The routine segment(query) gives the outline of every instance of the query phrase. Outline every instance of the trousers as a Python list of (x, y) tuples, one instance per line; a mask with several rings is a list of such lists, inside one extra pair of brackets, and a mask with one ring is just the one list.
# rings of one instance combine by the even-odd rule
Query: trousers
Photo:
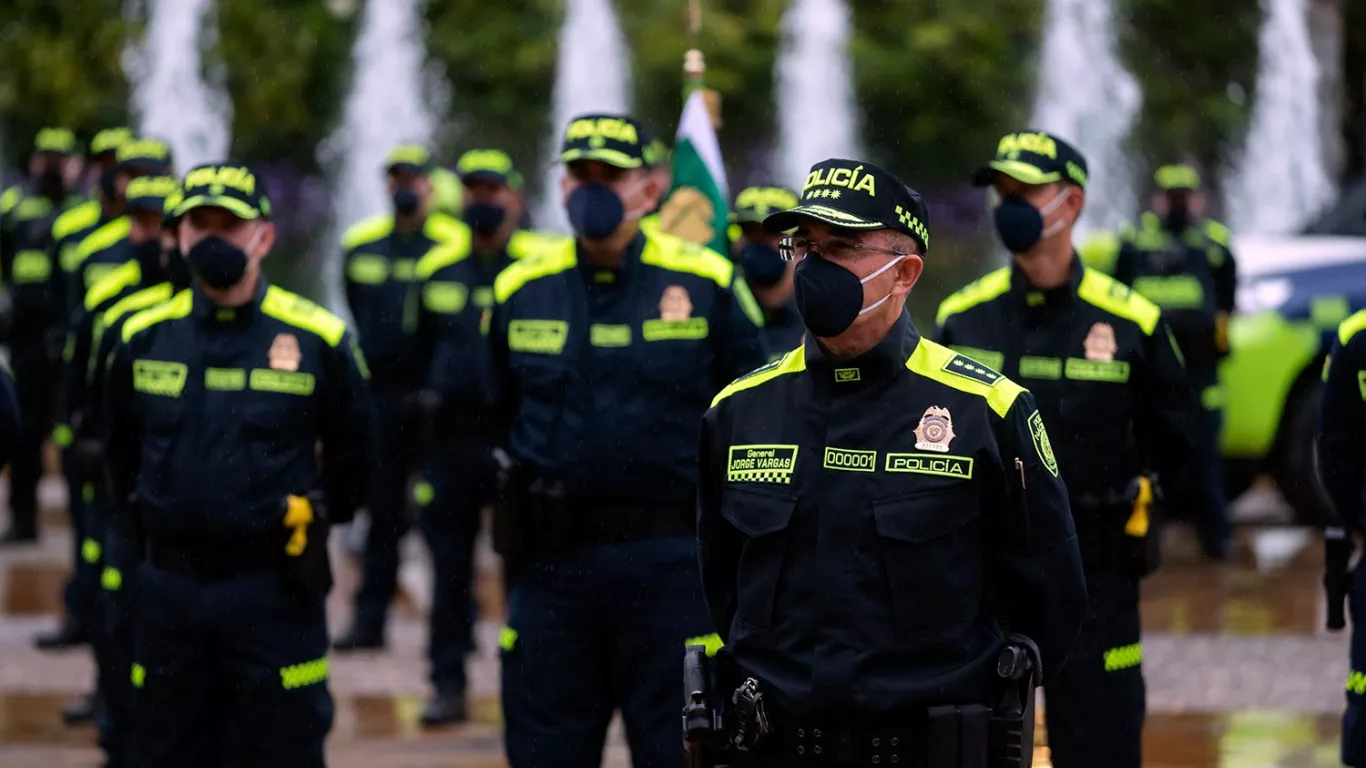
[(370, 523), (364, 551), (362, 580), (355, 597), (355, 620), (358, 627), (382, 631), (386, 623), (388, 609), (397, 591), (400, 541), (409, 528), (408, 509), (408, 482), (417, 460), (416, 437), (408, 428), (404, 394), (375, 393), (376, 460), (369, 502)]

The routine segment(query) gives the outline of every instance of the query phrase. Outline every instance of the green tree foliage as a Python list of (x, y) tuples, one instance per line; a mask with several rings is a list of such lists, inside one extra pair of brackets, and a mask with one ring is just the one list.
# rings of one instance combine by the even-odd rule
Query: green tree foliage
[(219, 35), (217, 50), (209, 53), (225, 64), (227, 89), (233, 104), (233, 156), (247, 162), (288, 160), (305, 169), (316, 169), (315, 149), (337, 119), (349, 82), (351, 48), (358, 14), (336, 14), (317, 0), (234, 0), (217, 4)]
[(86, 139), (101, 128), (126, 122), (129, 90), (119, 61), (127, 31), (120, 15), (120, 0), (3, 0), (0, 4), (0, 108), (0, 133), (4, 134), (6, 159), (13, 165), (28, 153), (32, 136), (44, 125), (62, 125), (73, 129)]

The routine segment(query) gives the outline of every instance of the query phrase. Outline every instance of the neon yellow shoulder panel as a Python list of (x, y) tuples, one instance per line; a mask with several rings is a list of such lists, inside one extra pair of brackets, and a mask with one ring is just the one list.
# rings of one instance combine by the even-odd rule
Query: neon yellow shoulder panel
[(1004, 267), (987, 274), (944, 299), (939, 307), (935, 324), (942, 326), (949, 317), (991, 300), (1007, 292), (1010, 287), (1010, 267)]
[(1340, 343), (1345, 346), (1358, 333), (1366, 329), (1366, 310), (1361, 310), (1350, 316), (1340, 324), (1338, 334)]
[(393, 231), (393, 216), (385, 214), (381, 214), (361, 221), (351, 226), (344, 232), (341, 242), (343, 250), (350, 251), (363, 244), (381, 239)]
[(1231, 243), (1231, 232), (1225, 225), (1215, 220), (1207, 218), (1203, 220), (1202, 228), (1204, 233), (1209, 239), (1226, 248), (1229, 248)]
[(54, 220), (51, 231), (54, 240), (60, 241), (82, 229), (92, 226), (97, 223), (101, 214), (101, 206), (97, 201), (91, 200), (82, 203), (62, 213)]
[(672, 271), (681, 272), (711, 279), (724, 289), (730, 287), (734, 272), (734, 266), (728, 259), (708, 248), (662, 233), (647, 233), (647, 243), (641, 255), (641, 262)]
[(443, 242), (439, 242), (430, 249), (419, 259), (415, 268), (415, 275), (420, 280), (429, 279), (435, 272), (444, 267), (462, 261), (470, 255), (470, 238), (468, 229), (454, 237)]
[(110, 327), (121, 318), (127, 314), (149, 308), (171, 298), (174, 291), (173, 285), (167, 281), (135, 292), (121, 299), (103, 313), (103, 322), (105, 327)]
[(8, 214), (20, 201), (23, 197), (23, 187), (16, 185), (5, 190), (0, 196), (0, 215)]
[(1111, 277), (1093, 269), (1086, 268), (1078, 292), (1080, 298), (1112, 314), (1136, 323), (1147, 336), (1154, 332), (1161, 314), (1160, 309), (1149, 300), (1134, 292), (1126, 286)]
[(454, 240), (462, 237), (467, 240), (471, 234), (467, 224), (442, 212), (434, 212), (429, 215), (423, 226), (423, 233), (432, 240), (439, 243)]
[(159, 323), (171, 320), (183, 318), (190, 314), (193, 304), (193, 294), (191, 290), (187, 289), (182, 291), (170, 300), (163, 303), (138, 312), (130, 317), (123, 327), (121, 335), (122, 340), (126, 344), (137, 334)]
[(336, 347), (340, 342), (346, 330), (345, 322), (313, 302), (276, 286), (270, 285), (262, 301), (261, 311), (266, 314), (288, 324), (310, 332), (322, 338), (332, 347)]
[(506, 250), (511, 259), (521, 259), (533, 256), (547, 249), (553, 248), (572, 238), (560, 234), (527, 230), (516, 230), (510, 239)]
[(515, 261), (500, 273), (495, 279), (494, 285), (495, 301), (499, 304), (505, 303), (511, 296), (531, 281), (563, 272), (574, 267), (577, 262), (574, 240), (566, 238), (563, 242), (558, 243), (537, 255)]
[(983, 397), (995, 413), (1004, 418), (1019, 395), (1027, 390), (1004, 376), (983, 366), (975, 361), (970, 361), (975, 369), (985, 374), (981, 377), (953, 372), (953, 366), (956, 359), (968, 359), (950, 349), (922, 337), (905, 366), (913, 372), (954, 389)]
[(101, 278), (87, 290), (84, 300), (85, 309), (92, 312), (116, 296), (119, 292), (141, 280), (141, 267), (137, 260), (133, 259), (122, 263)]
[(77, 265), (84, 263), (91, 255), (114, 245), (120, 241), (128, 237), (131, 227), (130, 221), (127, 216), (120, 216), (97, 229), (81, 240), (77, 247), (75, 261)]
[(1107, 231), (1096, 233), (1086, 239), (1077, 249), (1078, 255), (1085, 266), (1093, 268), (1112, 275), (1115, 270), (1122, 243), (1119, 233)]
[(720, 391), (710, 403), (713, 408), (727, 398), (739, 392), (757, 387), (782, 375), (798, 373), (806, 370), (805, 347), (801, 346), (785, 354), (778, 360), (761, 367), (735, 380)]

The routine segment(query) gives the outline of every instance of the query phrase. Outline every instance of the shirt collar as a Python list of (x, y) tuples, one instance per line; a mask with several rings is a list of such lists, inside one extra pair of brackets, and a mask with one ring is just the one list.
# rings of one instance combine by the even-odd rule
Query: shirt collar
[(1065, 284), (1049, 289), (1040, 289), (1034, 288), (1021, 268), (1016, 264), (1012, 264), (1010, 294), (1027, 310), (1037, 310), (1057, 308), (1069, 305), (1079, 289), (1084, 273), (1084, 268), (1078, 254), (1074, 250), (1069, 270), (1068, 280)]
[(256, 314), (268, 288), (268, 282), (263, 272), (258, 274), (258, 280), (255, 293), (251, 300), (240, 306), (231, 308), (218, 307), (204, 292), (201, 285), (196, 280), (191, 287), (193, 297), (192, 314), (195, 318), (207, 324), (220, 325), (237, 325), (249, 323)]
[(624, 284), (630, 277), (633, 264), (638, 262), (647, 244), (647, 238), (643, 232), (637, 232), (636, 237), (626, 246), (621, 263), (616, 267), (599, 267), (589, 264), (580, 255), (580, 246), (577, 240), (575, 245), (576, 253), (576, 260), (581, 277), (588, 286)]
[(906, 364), (920, 341), (920, 336), (904, 307), (902, 313), (882, 340), (870, 350), (852, 359), (836, 359), (828, 356), (809, 332), (804, 336), (805, 354), (808, 371), (820, 382), (856, 389), (861, 386), (882, 381), (905, 369)]

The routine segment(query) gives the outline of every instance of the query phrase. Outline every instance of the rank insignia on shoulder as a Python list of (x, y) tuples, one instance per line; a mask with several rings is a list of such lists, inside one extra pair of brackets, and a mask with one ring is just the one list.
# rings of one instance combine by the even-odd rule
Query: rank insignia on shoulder
[(915, 449), (944, 453), (948, 452), (950, 443), (955, 437), (949, 409), (931, 405), (924, 413), (917, 427), (913, 432), (918, 440), (915, 444)]
[(984, 366), (968, 357), (958, 354), (947, 361), (941, 370), (990, 385), (994, 385), (1002, 379), (1003, 375)]

